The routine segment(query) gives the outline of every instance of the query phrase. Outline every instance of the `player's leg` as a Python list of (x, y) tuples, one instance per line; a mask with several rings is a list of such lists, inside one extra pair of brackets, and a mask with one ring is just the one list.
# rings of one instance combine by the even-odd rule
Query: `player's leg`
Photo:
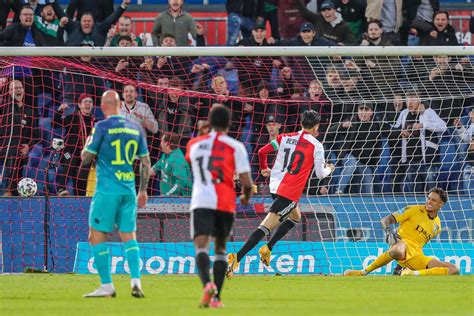
[(230, 213), (221, 212), (217, 212), (216, 216), (215, 239), (215, 253), (213, 271), (214, 277), (214, 281), (216, 285), (217, 289), (217, 294), (215, 299), (211, 302), (210, 307), (213, 308), (217, 308), (224, 307), (221, 301), (222, 288), (223, 286), (228, 264), (226, 256), (226, 243), (230, 234), (234, 220), (234, 215)]
[(447, 262), (443, 262), (433, 258), (422, 255), (416, 257), (413, 261), (419, 262), (418, 264), (410, 262), (409, 268), (406, 269), (401, 272), (401, 276), (418, 276), (441, 275), (459, 275), (459, 268), (452, 264)]
[(195, 257), (198, 275), (203, 286), (203, 295), (200, 303), (200, 307), (208, 307), (211, 301), (217, 293), (217, 286), (211, 281), (210, 274), (210, 261), (209, 254), (210, 242), (214, 234), (215, 236), (215, 221), (216, 211), (208, 209), (196, 209), (192, 211), (191, 226), (191, 235), (193, 238), (195, 250)]
[(288, 232), (300, 222), (301, 218), (301, 211), (297, 205), (286, 218), (280, 224), (268, 243), (260, 248), (259, 253), (262, 262), (267, 266), (269, 266), (271, 258), (271, 252), (275, 244), (285, 236), (286, 236)]
[(88, 298), (95, 297), (115, 297), (116, 295), (111, 276), (110, 257), (109, 247), (106, 243), (107, 237), (106, 239), (107, 233), (113, 232), (116, 205), (116, 201), (106, 196), (99, 194), (95, 194), (92, 200), (89, 217), (89, 239), (94, 257), (94, 262), (101, 281), (101, 287), (93, 292), (83, 296)]
[(119, 196), (121, 200), (120, 207), (115, 220), (120, 234), (121, 239), (124, 244), (125, 252), (125, 257), (129, 267), (131, 279), (132, 296), (138, 298), (144, 298), (144, 294), (142, 289), (140, 267), (140, 250), (136, 235), (136, 196), (133, 194)]
[(406, 256), (407, 247), (405, 243), (400, 241), (395, 244), (388, 250), (374, 260), (367, 268), (360, 270), (346, 270), (344, 273), (345, 276), (363, 276), (377, 269), (386, 265), (394, 260), (401, 261), (405, 260)]

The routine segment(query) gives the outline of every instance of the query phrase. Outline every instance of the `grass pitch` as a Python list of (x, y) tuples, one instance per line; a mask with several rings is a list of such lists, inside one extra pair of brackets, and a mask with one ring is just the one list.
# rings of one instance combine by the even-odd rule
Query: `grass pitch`
[(83, 299), (82, 294), (90, 292), (98, 286), (98, 276), (68, 275), (51, 275), (35, 274), (31, 275), (0, 275), (0, 315), (79, 315), (83, 316), (112, 315), (236, 315), (240, 316), (263, 315), (332, 315), (474, 315), (474, 276), (418, 277), (354, 277), (294, 276), (237, 277), (225, 283), (222, 297), (226, 308), (219, 310), (201, 310), (197, 308), (201, 295), (200, 285), (197, 276), (144, 276), (143, 283), (146, 299), (138, 300), (130, 296), (129, 276), (113, 276), (118, 297), (114, 299)]

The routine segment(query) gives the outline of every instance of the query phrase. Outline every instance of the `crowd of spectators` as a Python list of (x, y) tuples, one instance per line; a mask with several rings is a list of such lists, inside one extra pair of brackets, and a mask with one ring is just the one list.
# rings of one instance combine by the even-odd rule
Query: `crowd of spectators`
[[(189, 168), (182, 158), (182, 152), (191, 137), (206, 132), (209, 109), (215, 104), (222, 104), (233, 111), (230, 135), (245, 142), (250, 152), (254, 175), (265, 193), (265, 181), (258, 176), (256, 153), (260, 147), (280, 134), (299, 130), (299, 115), (306, 109), (316, 109), (322, 116), (319, 139), (326, 148), (327, 158), (337, 166), (333, 176), (320, 182), (310, 181), (310, 194), (381, 193), (385, 192), (404, 193), (421, 192), (433, 183), (463, 193), (474, 193), (474, 163), (473, 112), (474, 70), (471, 58), (441, 56), (383, 57), (379, 56), (302, 58), (298, 57), (180, 57), (172, 56), (103, 58), (82, 56), (59, 67), (19, 67), (14, 70), (15, 80), (3, 80), (4, 91), (0, 103), (14, 105), (0, 110), (0, 151), (3, 162), (0, 186), (5, 194), (16, 194), (16, 183), (33, 164), (28, 158), (36, 144), (44, 148), (41, 158), (52, 156), (47, 137), (60, 137), (66, 141), (57, 166), (55, 192), (59, 195), (86, 195), (88, 170), (81, 170), (79, 154), (94, 123), (103, 118), (97, 103), (102, 92), (109, 88), (116, 89), (123, 98), (122, 114), (142, 127), (155, 162), (152, 195), (189, 195), (191, 191)], [(323, 46), (460, 45), (447, 13), (439, 10), (439, 2), (435, 0), (407, 1), (383, 1), (327, 0), (308, 3), (304, 0), (279, 1), (273, 0), (236, 1), (228, 0), (227, 5), (227, 46)], [(1, 6), (0, 43), (6, 46), (112, 46), (125, 47), (156, 46), (171, 47), (195, 45), (206, 46), (205, 28), (183, 9), (183, 0), (169, 0), (169, 7), (156, 17), (150, 40), (133, 32), (133, 18), (125, 14), (131, 1), (125, 0), (114, 9), (112, 1), (72, 1), (65, 12), (55, 0), (28, 0)], [(11, 8), (15, 13), (14, 23), (6, 27), (6, 16)], [(470, 28), (474, 28), (474, 12)]]

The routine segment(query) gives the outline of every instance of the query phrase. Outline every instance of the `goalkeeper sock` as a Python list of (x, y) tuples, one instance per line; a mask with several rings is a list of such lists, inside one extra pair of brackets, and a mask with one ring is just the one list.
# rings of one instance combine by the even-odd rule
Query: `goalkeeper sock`
[(372, 263), (366, 268), (365, 269), (366, 272), (369, 273), (381, 267), (386, 265), (394, 259), (389, 255), (389, 251), (387, 251), (381, 255)]
[(197, 248), (196, 251), (196, 263), (198, 270), (198, 274), (200, 278), (203, 285), (204, 287), (209, 281), (210, 283), (210, 272), (209, 274), (210, 266), (210, 260), (208, 252), (208, 249), (204, 248)]
[(225, 274), (227, 269), (228, 264), (227, 262), (227, 258), (225, 254), (216, 254), (215, 256), (213, 270), (214, 278), (214, 282), (216, 286), (218, 291), (217, 296), (220, 300), (220, 296), (225, 278)]
[(289, 218), (284, 221), (284, 222), (280, 224), (277, 230), (273, 235), (267, 245), (270, 250), (271, 251), (274, 245), (288, 233), (298, 222), (293, 221), (293, 220)]
[(270, 230), (264, 226), (260, 225), (250, 236), (242, 248), (238, 251), (237, 256), (237, 261), (240, 262), (243, 257), (261, 241), (264, 237), (270, 233)]
[(425, 269), (421, 270), (413, 271), (413, 275), (425, 276), (434, 275), (448, 275), (449, 273), (449, 268), (445, 267), (433, 267), (435, 268)]
[(136, 240), (130, 240), (125, 243), (125, 252), (126, 260), (127, 260), (130, 272), (130, 275), (132, 279), (139, 279), (140, 277), (140, 250), (138, 244)]
[(94, 256), (94, 262), (100, 278), (102, 285), (111, 284), (112, 282), (111, 274), (110, 255), (109, 248), (106, 243), (100, 243), (92, 247), (92, 251)]

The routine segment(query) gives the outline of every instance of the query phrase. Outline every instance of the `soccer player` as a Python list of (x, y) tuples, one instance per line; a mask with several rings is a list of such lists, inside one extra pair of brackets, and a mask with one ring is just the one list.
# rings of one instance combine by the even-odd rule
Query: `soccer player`
[[(447, 195), (445, 191), (439, 188), (434, 188), (430, 190), (425, 205), (420, 205), (408, 206), (399, 212), (395, 212), (381, 219), (382, 226), (386, 235), (386, 242), (390, 245), (390, 249), (380, 256), (366, 268), (362, 270), (345, 270), (344, 276), (364, 276), (373, 271), (395, 260), (405, 269), (401, 271), (401, 276), (438, 275), (452, 275), (459, 274), (459, 268), (450, 263), (443, 262), (431, 257), (425, 256), (422, 251), (425, 244), (438, 235), (441, 231), (441, 224), (438, 214), (439, 210), (447, 201)], [(398, 234), (390, 225), (400, 223)]]
[[(267, 215), (258, 228), (253, 232), (240, 250), (235, 254), (228, 254), (228, 264), (227, 277), (231, 278), (238, 267), (241, 259), (275, 228), (279, 227), (268, 243), (259, 249), (260, 260), (269, 267), (271, 256), (271, 251), (276, 242), (285, 236), (301, 219), (301, 212), (297, 205), (308, 179), (314, 168), (318, 178), (322, 179), (328, 176), (335, 168), (332, 164), (326, 165), (324, 157), (324, 149), (322, 145), (316, 138), (321, 117), (316, 111), (308, 110), (301, 115), (302, 131), (279, 135), (275, 140), (261, 148), (258, 153), (262, 177), (270, 177), (270, 191), (274, 200)], [(269, 169), (267, 163), (267, 155), (278, 150), (273, 169)]]
[[(192, 213), (191, 222), (191, 235), (194, 241), (197, 268), (200, 279), (204, 287), (200, 307), (207, 307), (216, 308), (223, 307), (220, 298), (227, 268), (226, 251), (226, 242), (233, 224), (236, 205), (236, 195), (234, 187), (234, 173), (240, 174), (243, 189), (243, 193), (240, 197), (240, 203), (246, 205), (251, 197), (253, 186), (248, 155), (243, 144), (227, 135), (230, 126), (231, 114), (228, 108), (219, 105), (212, 107), (209, 115), (211, 132), (193, 139), (188, 143), (187, 148), (186, 158), (190, 163), (193, 173), (194, 179), (190, 209)], [(210, 266), (209, 250), (211, 238), (215, 236), (215, 244), (214, 267), (213, 265), (214, 282), (211, 282), (209, 270)]]
[[(89, 223), (89, 241), (91, 245), (95, 263), (101, 282), (101, 287), (91, 293), (83, 296), (87, 298), (98, 297), (115, 297), (116, 293), (111, 278), (109, 248), (106, 243), (107, 235), (117, 226), (122, 241), (125, 245), (125, 255), (130, 269), (132, 292), (132, 296), (139, 298), (144, 298), (141, 283), (139, 261), (140, 254), (138, 244), (136, 240), (136, 206), (142, 208), (146, 206), (147, 198), (147, 187), (151, 165), (146, 143), (142, 130), (139, 126), (120, 115), (120, 99), (118, 93), (110, 89), (101, 96), (101, 107), (106, 119), (97, 123), (94, 128), (81, 155), (83, 165), (89, 165), (95, 157), (97, 161), (97, 180), (96, 189), (90, 206)], [(140, 184), (138, 198), (136, 194), (133, 164), (136, 156), (140, 157)]]

